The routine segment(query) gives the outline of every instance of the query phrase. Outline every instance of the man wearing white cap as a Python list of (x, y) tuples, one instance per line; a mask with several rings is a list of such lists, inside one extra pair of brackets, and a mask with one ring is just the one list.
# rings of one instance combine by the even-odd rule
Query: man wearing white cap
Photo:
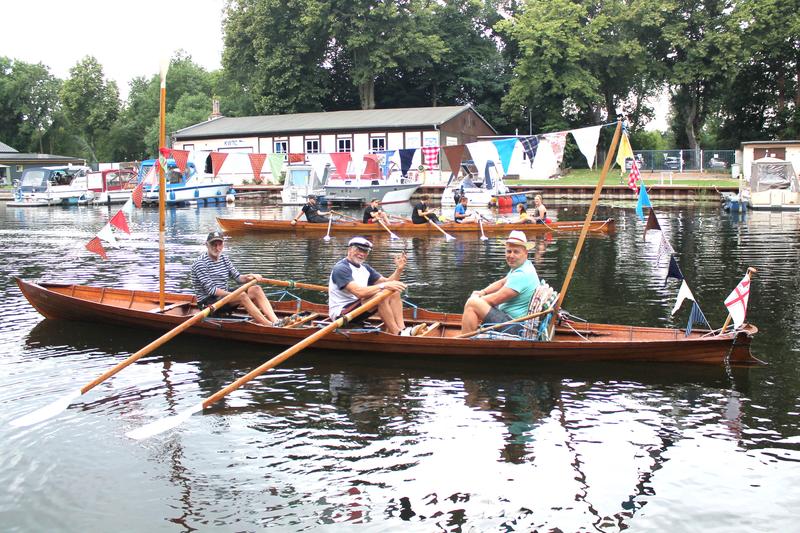
[[(473, 292), (464, 307), (461, 333), (467, 333), (476, 330), (481, 323), (498, 324), (526, 315), (532, 296), (540, 282), (535, 268), (528, 258), (528, 251), (531, 247), (524, 232), (516, 230), (511, 232), (505, 243), (505, 256), (510, 269), (508, 275), (481, 290)], [(504, 331), (517, 334), (521, 329), (521, 325), (515, 325)]]
[[(329, 279), (329, 316), (334, 320), (358, 307), (364, 302), (384, 289), (395, 291), (392, 295), (380, 303), (377, 311), (389, 334), (399, 334), (406, 329), (403, 318), (401, 294), (406, 287), (399, 279), (408, 261), (403, 252), (394, 258), (396, 269), (388, 278), (381, 275), (365, 262), (372, 249), (372, 243), (364, 237), (353, 237), (348, 243), (347, 256), (335, 264)], [(360, 315), (364, 321), (370, 314)]]

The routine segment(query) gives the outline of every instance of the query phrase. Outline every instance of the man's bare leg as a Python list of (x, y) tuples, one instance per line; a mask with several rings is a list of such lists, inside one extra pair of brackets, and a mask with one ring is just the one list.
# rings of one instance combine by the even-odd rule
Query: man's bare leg
[(489, 312), (491, 308), (490, 304), (481, 298), (476, 296), (471, 296), (465, 304), (462, 320), (461, 333), (467, 333), (475, 330)]

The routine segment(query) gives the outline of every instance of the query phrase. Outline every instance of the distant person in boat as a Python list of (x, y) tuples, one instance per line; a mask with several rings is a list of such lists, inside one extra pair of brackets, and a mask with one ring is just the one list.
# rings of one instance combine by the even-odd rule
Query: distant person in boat
[(389, 219), (385, 212), (383, 212), (380, 206), (380, 203), (377, 199), (373, 198), (368, 206), (365, 208), (362, 219), (362, 223), (378, 223), (379, 220), (385, 224), (389, 224)]
[(302, 208), (300, 212), (292, 219), (291, 224), (295, 226), (299, 218), (303, 215), (305, 215), (307, 221), (311, 223), (328, 223), (329, 221), (327, 217), (331, 212), (326, 212), (320, 211), (317, 205), (317, 199), (316, 195), (308, 195), (306, 204)]
[[(384, 289), (389, 289), (395, 293), (379, 304), (377, 312), (384, 324), (388, 333), (397, 335), (407, 330), (403, 318), (401, 294), (407, 286), (399, 280), (407, 264), (407, 259), (404, 253), (397, 255), (394, 259), (396, 270), (388, 277), (383, 276), (365, 262), (372, 249), (372, 242), (361, 236), (350, 239), (346, 257), (337, 262), (333, 268), (329, 280), (329, 316), (334, 320), (358, 307), (364, 302)], [(357, 323), (367, 319), (370, 313), (366, 313), (355, 319)]]
[(547, 218), (547, 210), (542, 201), (542, 196), (538, 193), (534, 198), (534, 204), (533, 219), (535, 223), (539, 224), (543, 224), (550, 221)]
[(420, 200), (414, 207), (412, 213), (412, 222), (415, 224), (425, 224), (430, 220), (436, 223), (440, 222), (434, 210), (428, 208), (427, 202), (430, 197), (426, 194), (420, 196)]
[(467, 210), (468, 200), (467, 196), (461, 196), (458, 204), (455, 208), (454, 213), (454, 218), (455, 222), (459, 223), (470, 222), (477, 222), (477, 215), (473, 212), (469, 214)]
[[(198, 305), (202, 309), (221, 299), (229, 293), (228, 288), (228, 280), (234, 280), (238, 283), (244, 283), (254, 279), (260, 280), (261, 276), (257, 274), (242, 274), (236, 269), (227, 255), (223, 253), (224, 241), (222, 233), (217, 231), (208, 234), (206, 241), (206, 249), (192, 265), (191, 278)], [(238, 304), (228, 304), (221, 309), (222, 313), (233, 311), (240, 303), (257, 324), (280, 327), (282, 323), (275, 314), (261, 287), (256, 284), (240, 295)]]
[[(462, 318), (461, 333), (467, 333), (476, 330), (480, 324), (499, 324), (526, 315), (532, 297), (540, 282), (535, 268), (528, 258), (528, 252), (534, 243), (529, 243), (524, 232), (515, 229), (509, 235), (505, 243), (505, 257), (510, 270), (505, 277), (488, 285), (486, 288), (473, 292), (465, 304)], [(519, 334), (522, 330), (521, 324), (515, 324), (504, 330), (508, 333)]]
[(524, 203), (517, 203), (518, 220), (513, 223), (518, 223), (529, 224), (533, 223), (528, 213)]

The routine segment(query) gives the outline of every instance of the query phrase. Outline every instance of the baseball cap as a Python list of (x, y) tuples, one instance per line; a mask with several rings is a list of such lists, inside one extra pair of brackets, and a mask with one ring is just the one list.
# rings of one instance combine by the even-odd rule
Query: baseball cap
[(318, 198), (317, 195), (313, 194), (310, 194), (305, 197), (308, 199), (316, 199)]
[(223, 234), (221, 232), (217, 231), (211, 231), (207, 236), (206, 243), (210, 243), (217, 240), (222, 241), (224, 240)]
[(519, 246), (523, 246), (529, 250), (533, 247), (533, 243), (528, 242), (527, 237), (523, 231), (517, 230), (511, 231), (511, 232), (506, 240), (506, 244), (514, 245)]
[(363, 237), (358, 236), (350, 239), (348, 243), (348, 247), (351, 246), (355, 246), (359, 248), (363, 249), (367, 251), (371, 251), (373, 245), (370, 241)]

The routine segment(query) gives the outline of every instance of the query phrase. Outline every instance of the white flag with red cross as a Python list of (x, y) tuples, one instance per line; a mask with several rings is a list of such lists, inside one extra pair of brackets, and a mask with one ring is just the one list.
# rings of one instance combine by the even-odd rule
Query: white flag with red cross
[(750, 286), (751, 280), (748, 272), (734, 290), (726, 299), (724, 303), (733, 321), (735, 328), (738, 328), (744, 323), (750, 291)]

